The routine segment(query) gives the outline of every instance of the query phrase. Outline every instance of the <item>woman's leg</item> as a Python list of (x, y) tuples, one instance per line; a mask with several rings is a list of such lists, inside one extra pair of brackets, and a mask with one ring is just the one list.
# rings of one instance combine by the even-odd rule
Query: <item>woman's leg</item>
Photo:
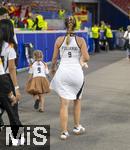
[(80, 119), (81, 109), (81, 100), (79, 99), (75, 100), (74, 101), (74, 123), (75, 127), (78, 127), (80, 123)]
[(73, 130), (74, 134), (78, 135), (84, 133), (85, 132), (85, 128), (80, 124), (80, 120), (81, 108), (81, 100), (79, 99), (75, 100), (74, 101), (74, 126)]
[(4, 110), (0, 105), (0, 131), (2, 126), (3, 127), (4, 126), (4, 122), (3, 121), (2, 116), (4, 112)]
[(68, 100), (61, 98), (60, 112), (60, 120), (61, 128), (62, 132), (64, 132), (68, 131), (68, 126), (67, 128), (68, 124), (68, 110), (69, 104), (69, 100)]

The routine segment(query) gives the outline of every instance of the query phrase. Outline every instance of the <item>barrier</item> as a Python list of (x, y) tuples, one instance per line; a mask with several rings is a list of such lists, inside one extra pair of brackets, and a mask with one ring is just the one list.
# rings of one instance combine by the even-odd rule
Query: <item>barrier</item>
[[(24, 45), (26, 43), (32, 43), (34, 45), (34, 49), (38, 49), (43, 51), (44, 57), (45, 62), (47, 62), (51, 61), (53, 53), (54, 45), (55, 41), (58, 36), (65, 35), (66, 33), (67, 32), (63, 30), (59, 30), (57, 31), (16, 31), (16, 34), (18, 42), (18, 50), (19, 56), (18, 65), (18, 69), (24, 68), (28, 66), (28, 65), (25, 54)], [(76, 34), (83, 37), (88, 45), (89, 45), (89, 51), (91, 54), (93, 50), (92, 47), (92, 41), (90, 37), (89, 36), (86, 31), (82, 30), (80, 31), (76, 31)]]

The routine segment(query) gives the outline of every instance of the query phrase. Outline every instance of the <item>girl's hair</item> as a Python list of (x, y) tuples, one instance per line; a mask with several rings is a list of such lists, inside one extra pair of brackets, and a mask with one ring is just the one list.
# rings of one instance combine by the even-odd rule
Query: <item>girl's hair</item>
[(69, 45), (70, 39), (70, 35), (74, 30), (76, 26), (76, 21), (74, 17), (72, 16), (71, 16), (65, 19), (65, 25), (67, 29), (67, 35), (66, 44)]
[(34, 60), (35, 60), (38, 61), (36, 60), (42, 61), (43, 59), (43, 52), (40, 50), (36, 50), (33, 52), (33, 56)]
[(14, 28), (12, 22), (8, 19), (2, 19), (4, 20), (0, 20), (0, 53), (1, 55), (2, 47), (4, 41), (12, 45), (16, 51), (17, 45), (14, 39)]

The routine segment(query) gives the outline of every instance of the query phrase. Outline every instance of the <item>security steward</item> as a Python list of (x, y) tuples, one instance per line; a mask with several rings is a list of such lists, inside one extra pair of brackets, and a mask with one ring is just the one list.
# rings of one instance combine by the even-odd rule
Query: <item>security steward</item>
[(32, 30), (36, 29), (35, 28), (34, 23), (32, 16), (32, 15), (31, 13), (28, 17), (27, 22), (27, 29)]
[(80, 30), (82, 25), (82, 22), (80, 18), (76, 16), (75, 15), (76, 25), (75, 30)]
[(48, 29), (48, 25), (47, 21), (45, 21), (43, 16), (39, 14), (38, 14), (35, 19), (35, 21), (34, 25), (36, 26), (36, 30), (47, 30)]
[(107, 25), (105, 31), (106, 38), (109, 46), (109, 50), (113, 50), (113, 34), (111, 28), (111, 26), (109, 25)]
[(92, 37), (94, 41), (95, 47), (94, 51), (98, 53), (99, 51), (99, 30), (100, 30), (98, 26), (98, 25), (95, 24), (92, 28)]

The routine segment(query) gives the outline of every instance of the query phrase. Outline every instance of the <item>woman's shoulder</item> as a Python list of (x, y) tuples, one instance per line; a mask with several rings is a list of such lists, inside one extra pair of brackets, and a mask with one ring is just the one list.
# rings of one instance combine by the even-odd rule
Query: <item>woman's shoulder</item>
[(55, 44), (56, 44), (59, 48), (64, 41), (65, 37), (66, 36), (59, 36), (56, 40)]
[(80, 45), (85, 42), (84, 38), (79, 36), (75, 36), (76, 40), (78, 44), (79, 45)]
[(60, 36), (55, 40), (58, 41), (59, 41), (59, 42), (64, 40), (65, 36)]
[(84, 40), (84, 38), (76, 35), (75, 37), (77, 39), (75, 40), (82, 41)]

